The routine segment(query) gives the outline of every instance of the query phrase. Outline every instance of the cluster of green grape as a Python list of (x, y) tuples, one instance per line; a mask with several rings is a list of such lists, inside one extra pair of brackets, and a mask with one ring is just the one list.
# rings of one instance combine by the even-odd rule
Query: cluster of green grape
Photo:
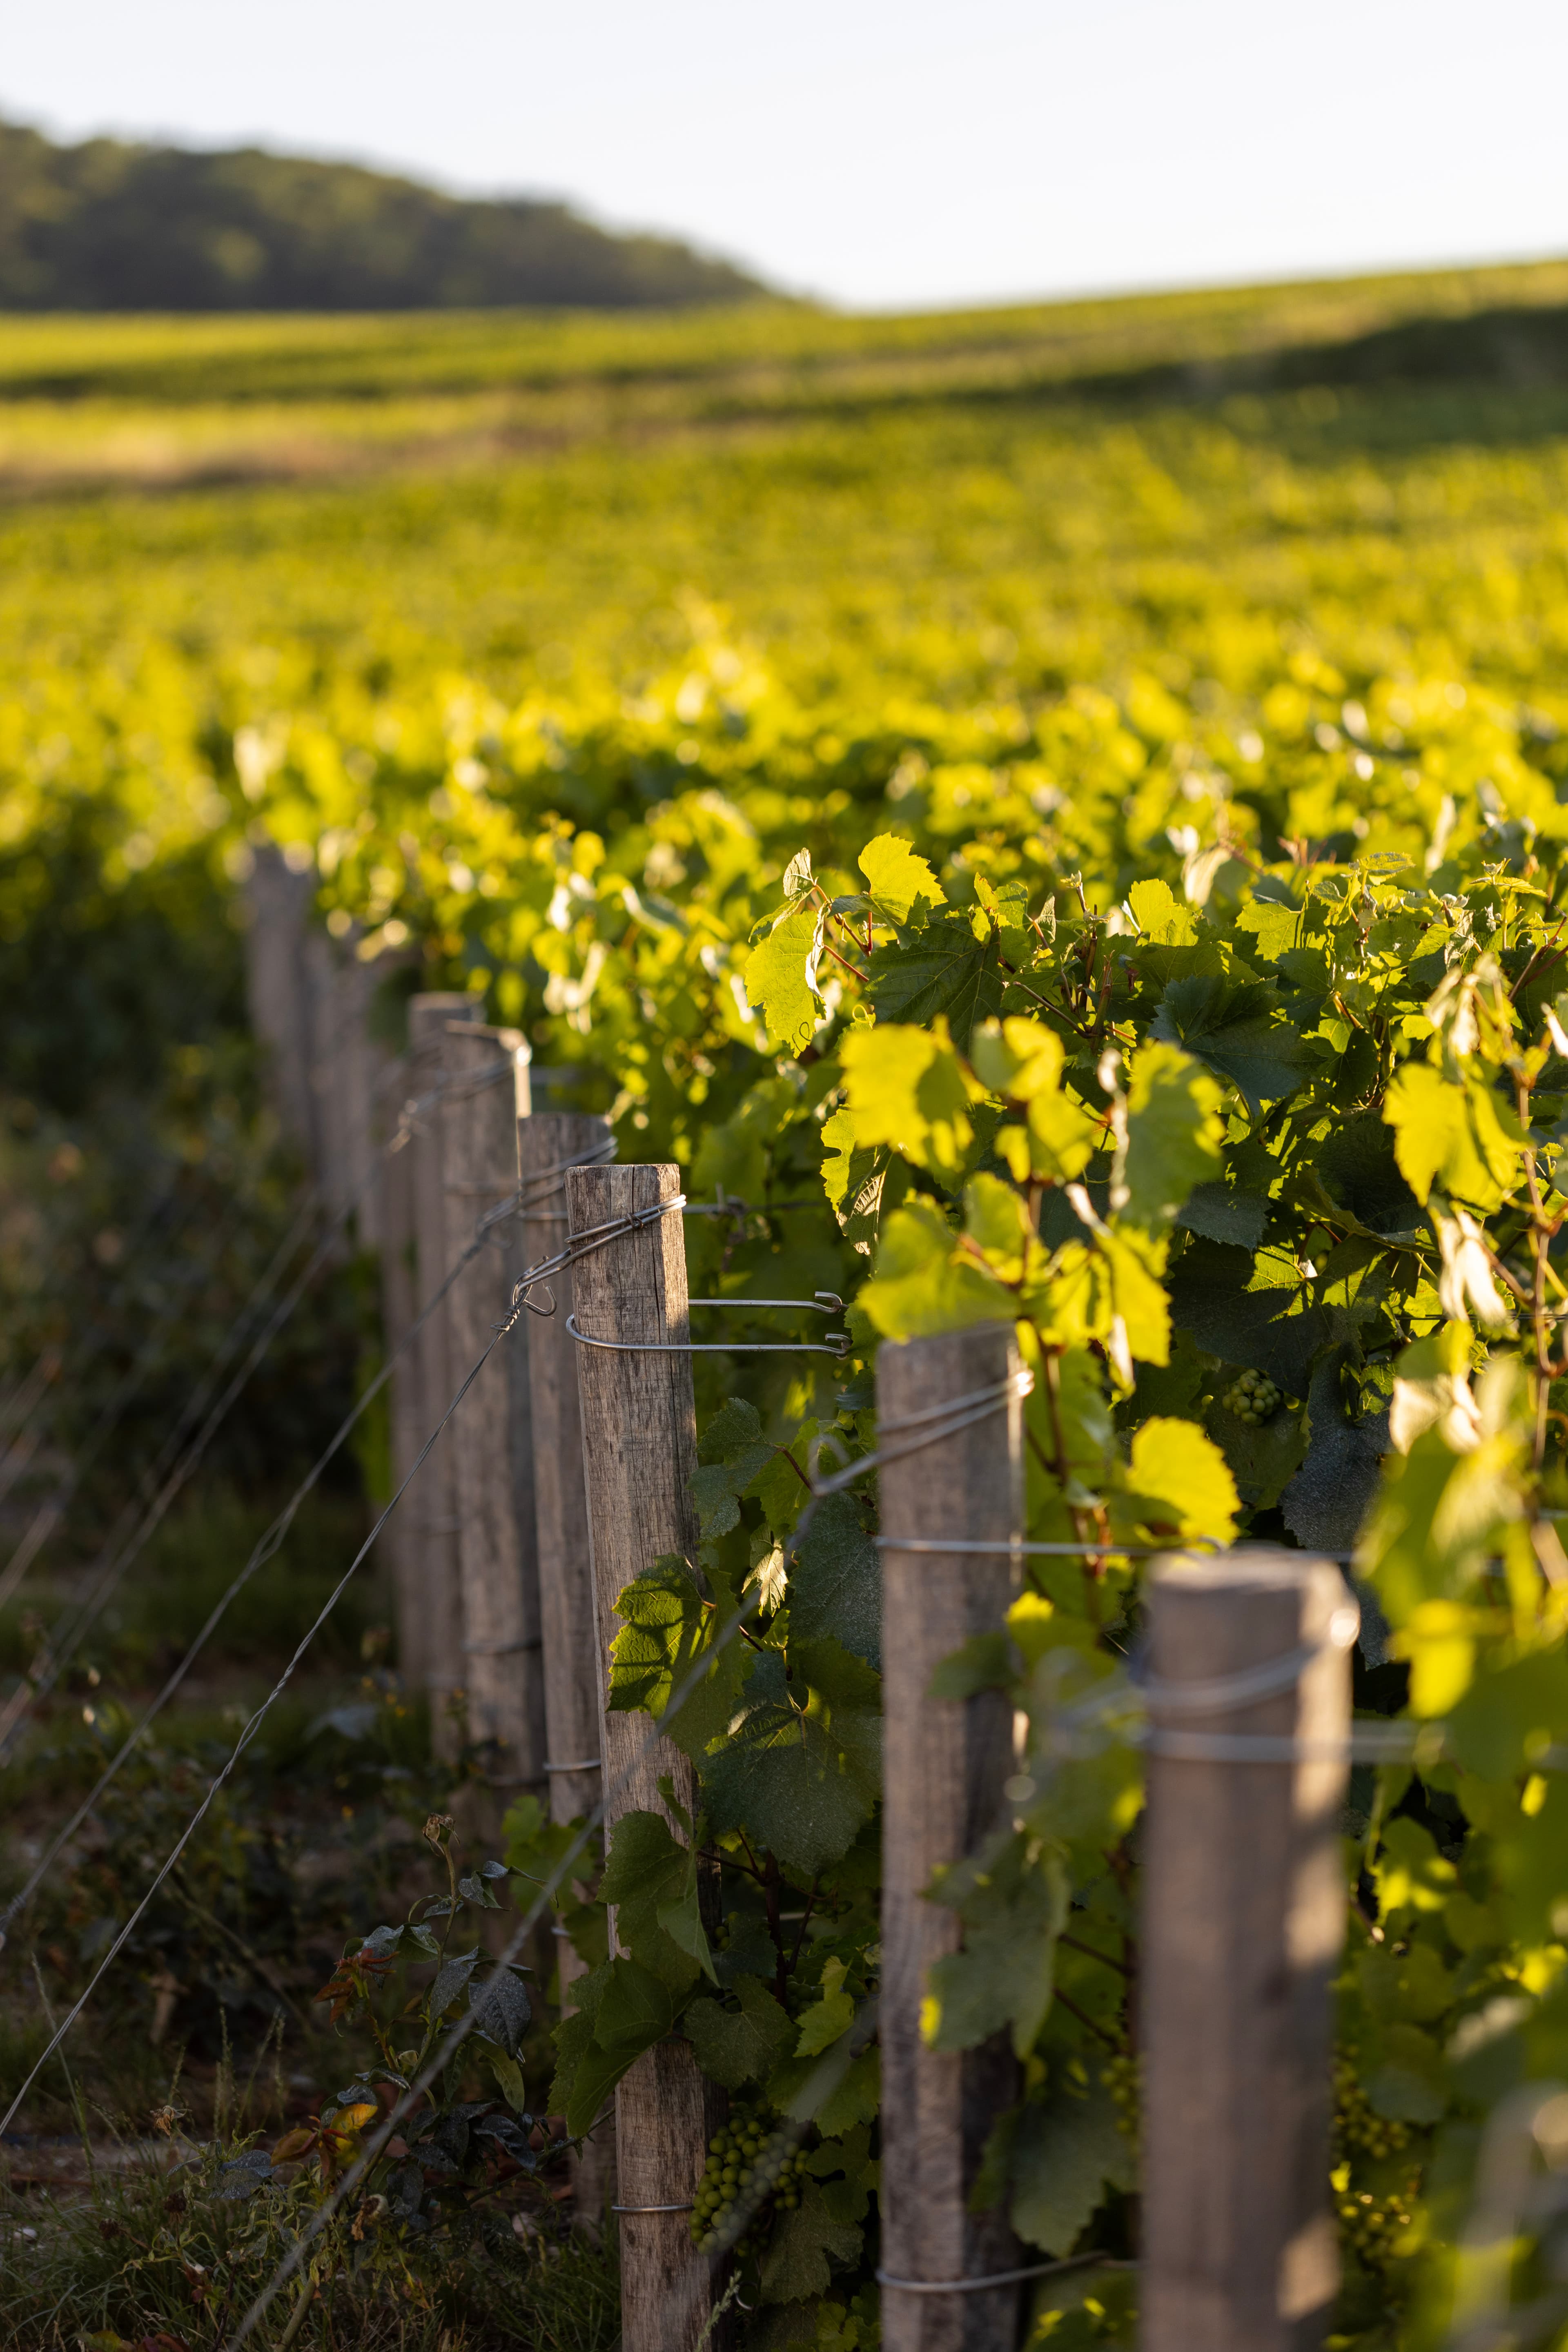
[(1377, 2116), (1361, 2087), (1352, 2063), (1342, 2056), (1336, 2059), (1333, 2073), (1335, 2107), (1333, 2129), (1336, 2152), (1349, 2158), (1358, 2155), (1376, 2160), (1402, 2152), (1410, 2146), (1410, 2131), (1405, 2124)]
[(1409, 2189), (1379, 2197), (1369, 2191), (1342, 2193), (1336, 2203), (1342, 2238), (1367, 2268), (1380, 2268), (1392, 2254), (1395, 2239), (1411, 2225), (1412, 2214), (1407, 2200), (1413, 2193)]
[(1102, 2078), (1116, 2112), (1119, 2127), (1136, 2150), (1141, 2136), (1142, 2061), (1130, 2052), (1113, 2056), (1103, 2068)]
[[(794, 2145), (790, 2132), (765, 2124), (759, 2108), (736, 2105), (727, 2124), (710, 2141), (708, 2160), (694, 2200), (690, 2226), (693, 2242), (701, 2251), (713, 2247), (731, 2208), (742, 2197), (758, 2205), (769, 2198), (776, 2209), (789, 2211), (798, 2206), (806, 2168), (805, 2153)], [(743, 2238), (736, 2251), (744, 2252), (748, 2242)]]
[(1264, 1375), (1250, 1370), (1242, 1372), (1222, 1398), (1225, 1408), (1249, 1425), (1259, 1425), (1268, 1421), (1278, 1409), (1282, 1400), (1279, 1389)]

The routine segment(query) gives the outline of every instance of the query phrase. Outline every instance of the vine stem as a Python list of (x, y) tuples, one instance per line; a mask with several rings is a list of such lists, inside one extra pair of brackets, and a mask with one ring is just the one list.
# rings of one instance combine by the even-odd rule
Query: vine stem
[(1103, 1965), (1130, 1979), (1133, 1972), (1127, 1963), (1100, 1950), (1066, 1933), (1057, 1937), (1059, 1945), (1101, 1961)]
[(1529, 1298), (1535, 1350), (1534, 1382), (1534, 1425), (1532, 1465), (1538, 1476), (1544, 1465), (1549, 1421), (1550, 1390), (1552, 1375), (1551, 1328), (1546, 1298), (1549, 1245), (1562, 1221), (1549, 1219), (1542, 1198), (1534, 1149), (1529, 1139), (1531, 1107), (1532, 1080), (1526, 1070), (1519, 1070), (1516, 1078), (1516, 1102), (1520, 1124), (1526, 1136), (1523, 1159), (1531, 1210), (1530, 1236), (1533, 1265), (1533, 1280)]
[(1058, 1987), (1054, 1988), (1053, 1998), (1083, 2025), (1120, 2055), (1121, 2046), (1114, 2035), (1094, 2019)]

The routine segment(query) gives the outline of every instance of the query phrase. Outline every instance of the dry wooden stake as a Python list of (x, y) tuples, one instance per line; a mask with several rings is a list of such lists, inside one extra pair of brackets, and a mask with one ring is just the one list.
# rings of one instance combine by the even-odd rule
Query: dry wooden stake
[[(925, 2045), (920, 2024), (930, 1967), (959, 1946), (956, 1915), (924, 1899), (934, 1871), (974, 1850), (1005, 1816), (1003, 1785), (1014, 1768), (1011, 1710), (996, 1692), (957, 1703), (931, 1697), (932, 1672), (972, 1635), (997, 1631), (1020, 1585), (1019, 1563), (1004, 1557), (900, 1552), (896, 1538), (1016, 1539), (1022, 1526), (1022, 1403), (1016, 1397), (994, 1413), (898, 1461), (880, 1479), (885, 1643), (881, 2044), (882, 2340), (887, 2352), (1014, 2352), (1019, 2288), (947, 2294), (915, 2293), (889, 2282), (959, 2282), (1014, 2268), (1023, 2260), (1004, 2211), (970, 2212), (967, 2201), (993, 2123), (1016, 2096), (1016, 2066), (1005, 2034), (966, 2053), (941, 2053)], [(1010, 1331), (994, 1326), (881, 1348), (877, 1373), (879, 1444), (897, 1443), (900, 1423), (1006, 1381), (1019, 1364)]]
[[(546, 1757), (550, 1818), (562, 1824), (584, 1815), (597, 1802), (600, 1786), (601, 1694), (578, 1391), (576, 1348), (565, 1328), (575, 1301), (570, 1268), (549, 1278), (556, 1312), (526, 1316), (538, 1545)], [(566, 1233), (564, 1164), (608, 1160), (614, 1148), (607, 1121), (587, 1114), (543, 1113), (518, 1121), (521, 1255), (525, 1265), (536, 1264), (559, 1252)], [(576, 2219), (595, 2228), (602, 2223), (613, 2184), (613, 2126), (609, 2116), (573, 2161)], [(588, 1965), (567, 1938), (556, 1938), (563, 2015), (574, 2010), (571, 1988)]]
[[(465, 1682), (453, 1449), (442, 1443), (433, 1449), (406, 1500), (419, 1561), (422, 1633), (412, 1672), (422, 1672), (429, 1699), (433, 1749), (443, 1760), (454, 1760), (462, 1744), (462, 1727), (455, 1710)], [(449, 1263), (443, 1164), (446, 1097), (421, 1112), (410, 1143), (416, 1239), (416, 1314), (423, 1310), (443, 1282)], [(416, 1097), (427, 1097), (445, 1078), (453, 1023), (479, 1022), (482, 1009), (474, 998), (456, 992), (434, 992), (414, 995), (409, 1009), (411, 1092)], [(461, 1370), (449, 1342), (450, 1297), (423, 1325), (416, 1344), (420, 1406), (435, 1421), (449, 1402)]]
[[(508, 1346), (486, 1368), (453, 1423), (451, 1433), (468, 1738), (488, 1750), (491, 1785), (542, 1787), (543, 1728), (537, 1569), (530, 1475), (527, 1515), (519, 1506), (512, 1437), (520, 1397), (526, 1412), (525, 1351)], [(528, 1109), (527, 1049), (519, 1034), (455, 1020), (447, 1025), (443, 1058), (448, 1092), (440, 1107), (447, 1265), (457, 1264), (485, 1215), (511, 1202), (516, 1193), (519, 1114)], [(484, 1249), (455, 1285), (447, 1304), (450, 1373), (455, 1382), (478, 1360), (507, 1318), (519, 1264), (517, 1219), (509, 1215), (490, 1228)]]
[[(1348, 1735), (1353, 1608), (1339, 1571), (1328, 1563), (1264, 1549), (1216, 1559), (1166, 1558), (1152, 1570), (1149, 1608), (1152, 1745), (1144, 1833), (1142, 1989), (1144, 2187), (1141, 2344), (1157, 2352), (1304, 2352), (1321, 2344), (1339, 2281), (1336, 2240), (1328, 2203), (1331, 2090), (1330, 1982), (1342, 1939), (1345, 1904), (1338, 1840), (1349, 1765), (1332, 1748)], [(1180, 1689), (1269, 1666), (1279, 1664), (1284, 1686), (1244, 1705), (1181, 1706)], [(1286, 1746), (1314, 1741), (1330, 1751), (1291, 1761), (1214, 1752), (1207, 1744), (1261, 1737)]]
[[(397, 1355), (415, 1318), (416, 1289), (413, 1150), (407, 1144), (383, 1161), (379, 1179), (377, 1223), (384, 1347), (394, 1360), (389, 1388), (389, 1421), (394, 1488), (400, 1486), (414, 1463), (426, 1431), (420, 1392), (417, 1345)], [(397, 1654), (405, 1677), (411, 1679), (423, 1671), (425, 1623), (421, 1578), (420, 1541), (416, 1529), (416, 1500), (410, 1496), (408, 1509), (393, 1512), (384, 1535), (394, 1589)], [(380, 1107), (378, 1143), (395, 1130), (409, 1085), (407, 1064), (404, 1063), (400, 1085), (390, 1076)]]
[[(682, 1219), (677, 1211), (581, 1258), (574, 1268), (575, 1318), (581, 1329), (629, 1349), (577, 1347), (578, 1382), (601, 1687), (609, 1647), (620, 1627), (614, 1601), (637, 1573), (665, 1553), (697, 1558), (698, 1528), (689, 1487), (696, 1467), (695, 1412), (689, 1356), (630, 1351), (641, 1344), (686, 1346), (690, 1339)], [(638, 2058), (616, 2092), (624, 2352), (693, 2352), (713, 2313), (710, 2265), (690, 2244), (689, 2205), (705, 2162), (707, 2140), (723, 2117), (723, 2095), (704, 2082), (689, 2042), (670, 2038)], [(648, 1742), (643, 1717), (605, 1710), (599, 1725), (610, 1838), (616, 1820), (635, 1809), (668, 1816), (658, 1784), (667, 1775), (688, 1812), (696, 1811), (695, 1773), (689, 1760), (668, 1741)], [(569, 1170), (565, 1178), (569, 1235), (678, 1196), (680, 1171), (668, 1164)], [(706, 2339), (716, 2347), (725, 2322)]]

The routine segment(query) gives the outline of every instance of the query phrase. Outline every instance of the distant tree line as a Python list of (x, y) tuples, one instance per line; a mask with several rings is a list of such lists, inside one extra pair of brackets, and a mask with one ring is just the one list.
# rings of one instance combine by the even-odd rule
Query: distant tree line
[(256, 150), (205, 153), (101, 139), (59, 147), (30, 129), (0, 123), (0, 310), (353, 310), (509, 306), (624, 308), (735, 301), (764, 291), (756, 278), (668, 237), (605, 233), (559, 203), (527, 199), (458, 200), (406, 179), (349, 164), (279, 156)]

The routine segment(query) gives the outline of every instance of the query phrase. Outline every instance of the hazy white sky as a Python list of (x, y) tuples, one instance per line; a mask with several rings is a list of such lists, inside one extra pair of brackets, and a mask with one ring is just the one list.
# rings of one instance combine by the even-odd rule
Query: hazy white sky
[(404, 168), (460, 190), (564, 193), (605, 221), (667, 227), (750, 262), (779, 283), (855, 305), (908, 305), (1568, 251), (1568, 173), (1561, 122), (1568, 24), (1558, 0), (0, 0), (0, 112), (74, 138), (101, 129), (350, 156)]

